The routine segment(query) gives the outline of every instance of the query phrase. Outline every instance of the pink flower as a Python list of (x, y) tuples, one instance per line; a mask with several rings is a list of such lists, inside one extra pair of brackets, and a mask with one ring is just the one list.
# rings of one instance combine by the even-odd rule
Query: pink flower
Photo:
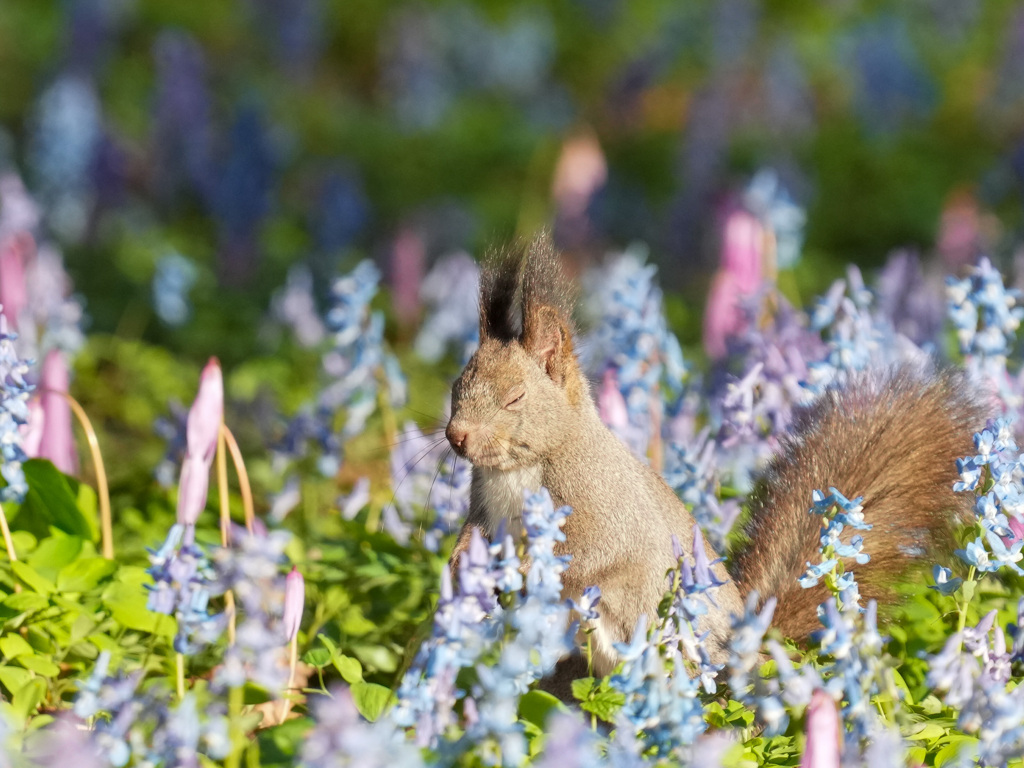
[(42, 440), (44, 417), (42, 406), (39, 398), (32, 398), (27, 402), (28, 412), (28, 418), (25, 424), (19, 427), (22, 443), (22, 448), (28, 457), (33, 458), (39, 457), (39, 448)]
[(71, 408), (65, 396), (69, 388), (69, 373), (64, 354), (58, 350), (52, 350), (46, 356), (43, 363), (39, 385), (41, 410), (43, 415), (42, 431), (38, 448), (38, 457), (50, 460), (58, 470), (72, 476), (77, 473), (78, 459), (73, 438)]
[(618, 386), (614, 370), (610, 367), (604, 373), (600, 390), (598, 396), (598, 405), (600, 418), (605, 425), (614, 430), (625, 430), (629, 424), (627, 404)]
[(1019, 517), (1015, 515), (1007, 515), (1008, 525), (1011, 532), (1010, 536), (1001, 537), (1005, 546), (1010, 547), (1018, 541), (1024, 538), (1024, 521)]
[(723, 357), (727, 351), (727, 339), (743, 330), (744, 319), (740, 306), (741, 299), (756, 292), (762, 283), (765, 231), (758, 218), (743, 210), (737, 209), (727, 216), (722, 235), (722, 249), (719, 269), (714, 276), (705, 310), (704, 329), (704, 346), (709, 356), (715, 359)]
[(835, 702), (826, 691), (819, 689), (813, 692), (807, 711), (806, 736), (805, 750), (800, 763), (800, 768), (840, 768), (840, 737), (841, 731), (839, 717)]
[(300, 627), (304, 604), (304, 577), (294, 566), (286, 578), (283, 618), (284, 629), (288, 642), (292, 642), (296, 637)]
[(210, 469), (215, 455), (218, 437), (223, 418), (223, 384), (220, 366), (216, 358), (211, 358), (202, 372), (198, 394), (187, 416), (186, 436), (187, 446), (180, 479), (177, 512), (178, 523), (194, 525), (206, 503), (208, 491)]
[(20, 231), (0, 240), (0, 304), (12, 330), (17, 330), (19, 320), (28, 303), (28, 296), (25, 273), (27, 264), (35, 250), (35, 242), (28, 232)]
[(398, 234), (393, 244), (391, 258), (391, 280), (393, 305), (401, 321), (408, 324), (416, 320), (420, 307), (420, 287), (423, 280), (426, 258), (426, 251), (423, 239), (418, 232), (410, 228), (403, 228)]
[(724, 225), (720, 269), (732, 275), (738, 290), (745, 295), (753, 294), (760, 285), (762, 277), (762, 268), (765, 238), (765, 231), (759, 220), (748, 212), (738, 209), (729, 214)]
[(739, 293), (734, 278), (729, 272), (719, 271), (714, 275), (705, 309), (703, 332), (703, 341), (706, 352), (713, 360), (725, 357), (727, 350), (727, 339), (735, 335), (742, 329), (743, 319), (738, 303)]

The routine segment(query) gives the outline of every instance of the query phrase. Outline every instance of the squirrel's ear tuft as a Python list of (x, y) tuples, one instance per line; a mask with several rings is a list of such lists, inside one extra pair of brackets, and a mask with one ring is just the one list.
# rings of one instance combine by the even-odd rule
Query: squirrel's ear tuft
[(522, 260), (521, 254), (513, 251), (492, 253), (484, 264), (480, 278), (480, 341), (490, 338), (502, 341), (511, 341), (518, 337), (518, 325), (513, 315), (513, 311), (519, 290)]
[(562, 384), (571, 367), (576, 365), (572, 347), (572, 289), (562, 270), (559, 258), (548, 235), (545, 231), (539, 235), (529, 247), (523, 274), (523, 332), (521, 342), (525, 350), (538, 361), (555, 383)]

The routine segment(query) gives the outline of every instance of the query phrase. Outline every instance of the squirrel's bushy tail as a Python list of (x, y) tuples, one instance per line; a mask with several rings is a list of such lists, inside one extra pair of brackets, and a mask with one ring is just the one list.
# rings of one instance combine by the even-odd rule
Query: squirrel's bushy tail
[(958, 517), (969, 514), (973, 496), (951, 491), (957, 476), (954, 459), (974, 453), (973, 434), (984, 426), (987, 413), (982, 397), (968, 387), (962, 375), (954, 372), (929, 373), (908, 366), (856, 375), (843, 387), (830, 390), (800, 414), (751, 498), (752, 516), (746, 528), (747, 543), (733, 558), (732, 572), (743, 594), (756, 589), (762, 599), (777, 596), (774, 625), (786, 636), (801, 640), (820, 626), (816, 608), (826, 597), (824, 585), (804, 590), (798, 582), (809, 562), (817, 563), (821, 517), (809, 513), (813, 491), (834, 487), (849, 498), (863, 495), (864, 519), (874, 528), (862, 532), (870, 563), (854, 566), (863, 599), (891, 600), (893, 582), (912, 562), (950, 550)]

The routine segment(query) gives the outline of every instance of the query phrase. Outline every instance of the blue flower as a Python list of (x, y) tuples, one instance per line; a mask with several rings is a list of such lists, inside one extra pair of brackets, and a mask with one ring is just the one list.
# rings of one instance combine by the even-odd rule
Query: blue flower
[(960, 587), (963, 581), (961, 577), (953, 577), (951, 569), (936, 564), (933, 568), (933, 577), (936, 583), (935, 585), (929, 585), (929, 589), (934, 589), (945, 595), (951, 595)]

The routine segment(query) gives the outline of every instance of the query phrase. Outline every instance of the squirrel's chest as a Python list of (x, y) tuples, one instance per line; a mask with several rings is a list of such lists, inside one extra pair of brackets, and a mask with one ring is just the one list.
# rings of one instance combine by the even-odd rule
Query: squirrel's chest
[(493, 537), (504, 520), (510, 529), (513, 523), (517, 523), (521, 517), (524, 499), (524, 491), (535, 492), (541, 487), (542, 472), (540, 465), (505, 471), (478, 467), (474, 472), (472, 493), (483, 512), (487, 536)]

